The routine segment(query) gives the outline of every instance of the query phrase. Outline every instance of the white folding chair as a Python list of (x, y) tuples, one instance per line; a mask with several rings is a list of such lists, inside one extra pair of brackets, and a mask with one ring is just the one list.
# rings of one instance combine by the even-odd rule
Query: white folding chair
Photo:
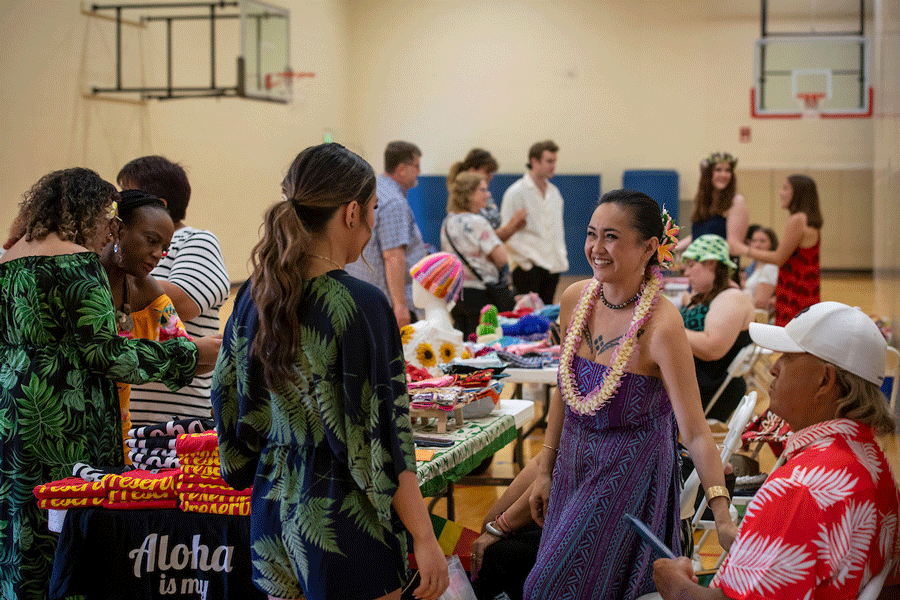
[[(728, 423), (728, 431), (722, 446), (720, 456), (723, 465), (728, 463), (732, 455), (739, 447), (741, 443), (741, 435), (752, 417), (756, 405), (757, 393), (753, 391), (743, 397)], [(699, 561), (699, 551), (715, 527), (714, 521), (703, 520), (702, 516), (706, 510), (708, 502), (705, 496), (700, 505), (694, 513), (692, 521), (692, 531), (704, 530), (702, 537), (695, 545), (693, 560)], [(695, 470), (689, 479), (697, 475), (697, 481), (694, 485), (694, 495), (690, 505), (694, 503), (699, 485), (699, 477)], [(736, 522), (738, 515), (733, 505), (729, 507), (732, 520)], [(714, 568), (719, 568), (726, 554), (724, 551), (719, 558)], [(682, 494), (682, 518), (686, 518), (684, 514), (685, 502), (684, 494)], [(687, 482), (684, 488), (687, 489)]]
[(762, 349), (753, 342), (741, 349), (732, 361), (728, 368), (726, 378), (720, 386), (710, 401), (703, 414), (707, 416), (728, 385), (734, 378), (743, 376), (750, 373), (762, 353)]
[(894, 561), (888, 559), (883, 570), (879, 574), (871, 579), (861, 591), (856, 600), (876, 600), (878, 597), (889, 574), (894, 565)]
[(893, 347), (887, 346), (885, 376), (893, 378), (891, 391), (889, 399), (889, 403), (892, 411), (895, 415), (898, 415), (898, 392), (900, 392), (900, 364), (900, 351)]

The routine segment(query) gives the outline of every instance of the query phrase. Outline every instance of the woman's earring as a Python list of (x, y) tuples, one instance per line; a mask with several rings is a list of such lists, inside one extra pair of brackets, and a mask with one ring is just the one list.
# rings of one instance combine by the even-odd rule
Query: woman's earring
[(115, 242), (114, 245), (114, 253), (118, 255), (119, 253), (119, 247), (118, 242)]

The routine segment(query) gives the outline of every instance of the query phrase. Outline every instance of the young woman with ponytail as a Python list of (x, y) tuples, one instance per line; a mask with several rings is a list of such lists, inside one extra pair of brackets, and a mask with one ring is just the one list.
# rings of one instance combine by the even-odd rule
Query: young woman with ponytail
[(283, 182), (283, 199), (265, 213), (263, 238), (252, 251), (253, 276), (238, 293), (214, 377), (212, 399), (217, 421), (223, 479), (239, 490), (253, 485), (251, 533), (254, 583), (272, 598), (397, 598), (408, 583), (406, 532), (410, 532), (422, 582), (413, 590), (418, 598), (435, 599), (448, 585), (448, 565), (434, 535), (418, 486), (401, 340), (391, 305), (379, 289), (348, 275), (343, 266), (358, 259), (371, 234), (377, 202), (374, 171), (363, 159), (335, 143), (307, 148), (296, 157)]

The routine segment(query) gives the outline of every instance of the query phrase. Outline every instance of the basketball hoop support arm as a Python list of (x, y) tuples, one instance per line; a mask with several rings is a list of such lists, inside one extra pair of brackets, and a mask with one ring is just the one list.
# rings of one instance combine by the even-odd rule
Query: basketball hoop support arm
[[(222, 9), (238, 7), (239, 3), (235, 1), (220, 0), (204, 2), (187, 2), (92, 5), (91, 12), (95, 12), (110, 10), (115, 11), (116, 31), (116, 87), (92, 87), (92, 94), (125, 93), (139, 93), (143, 99), (160, 99), (158, 100), (209, 97), (231, 97), (244, 96), (240, 87), (243, 83), (241, 58), (238, 59), (238, 76), (236, 85), (230, 87), (216, 86), (216, 31), (215, 22), (219, 20), (240, 18), (240, 14), (217, 12), (217, 8)], [(127, 22), (122, 19), (123, 10), (191, 9), (194, 8), (209, 8), (209, 14), (191, 14), (158, 16), (140, 16), (140, 22), (162, 21), (166, 23), (166, 87), (127, 87), (122, 85), (122, 24)], [(173, 86), (173, 74), (172, 21), (208, 20), (210, 24), (210, 80), (208, 86)], [(275, 98), (250, 98), (286, 104), (286, 100)], [(253, 16), (258, 19), (267, 18), (267, 14)]]

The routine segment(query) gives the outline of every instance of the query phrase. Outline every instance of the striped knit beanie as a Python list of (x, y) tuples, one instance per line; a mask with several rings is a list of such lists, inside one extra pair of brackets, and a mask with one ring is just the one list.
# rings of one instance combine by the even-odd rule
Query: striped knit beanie
[(464, 274), (461, 261), (455, 255), (445, 252), (438, 252), (427, 256), (416, 263), (410, 270), (410, 275), (427, 290), (438, 298), (445, 299), (449, 302), (456, 302), (463, 287)]

